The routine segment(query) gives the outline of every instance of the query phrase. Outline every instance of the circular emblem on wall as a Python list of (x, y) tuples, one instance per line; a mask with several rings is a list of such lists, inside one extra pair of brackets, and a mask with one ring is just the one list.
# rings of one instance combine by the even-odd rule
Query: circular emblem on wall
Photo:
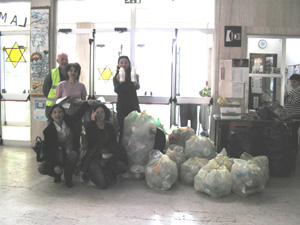
[(266, 48), (267, 46), (267, 41), (263, 39), (258, 42), (258, 46), (262, 49)]

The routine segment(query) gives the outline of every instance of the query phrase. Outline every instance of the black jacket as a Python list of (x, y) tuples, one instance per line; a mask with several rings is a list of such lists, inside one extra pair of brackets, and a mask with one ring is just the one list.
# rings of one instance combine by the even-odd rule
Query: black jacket
[(131, 81), (130, 73), (126, 72), (125, 82), (120, 83), (117, 79), (116, 75), (113, 79), (114, 87), (115, 94), (116, 92), (118, 96), (117, 101), (117, 113), (126, 116), (131, 112), (135, 110), (140, 111), (139, 103), (136, 91), (140, 88), (140, 85), (135, 86)]
[[(57, 159), (57, 155), (59, 148), (58, 134), (55, 127), (53, 120), (44, 130), (43, 132), (44, 136), (44, 151), (46, 160), (50, 160), (55, 163)], [(72, 133), (74, 129), (74, 123), (82, 118), (85, 112), (89, 107), (88, 103), (84, 102), (80, 108), (75, 114), (71, 115), (65, 114), (64, 117), (64, 121), (70, 128)], [(78, 152), (79, 150), (78, 142), (77, 140), (73, 140), (73, 142), (74, 150)]]
[[(88, 144), (88, 151), (91, 151), (98, 143), (98, 128), (95, 121), (91, 121), (87, 124), (86, 129), (86, 137)], [(106, 148), (110, 145), (117, 143), (116, 133), (115, 132), (114, 127), (110, 124), (106, 123), (104, 128), (104, 132), (103, 136), (104, 143), (101, 145), (105, 148), (106, 146)]]

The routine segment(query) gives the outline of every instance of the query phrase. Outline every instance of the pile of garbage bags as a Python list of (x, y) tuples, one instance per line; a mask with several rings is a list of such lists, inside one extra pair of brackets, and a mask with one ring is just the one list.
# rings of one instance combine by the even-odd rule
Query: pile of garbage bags
[(225, 148), (218, 155), (213, 141), (206, 137), (201, 137), (194, 134), (194, 130), (188, 127), (179, 128), (172, 131), (166, 142), (166, 151), (161, 151), (154, 148), (154, 141), (156, 126), (156, 122), (150, 115), (143, 113), (132, 112), (125, 119), (123, 139), (122, 142), (128, 154), (128, 158), (130, 163), (130, 171), (134, 178), (141, 178), (145, 177), (148, 187), (155, 190), (168, 191), (179, 179), (183, 184), (192, 185), (196, 191), (204, 193), (214, 198), (219, 198), (232, 192), (238, 195), (245, 197), (249, 195), (263, 190), (269, 177), (269, 162), (267, 156), (259, 156), (253, 157), (249, 154), (243, 153), (240, 158), (229, 158)]

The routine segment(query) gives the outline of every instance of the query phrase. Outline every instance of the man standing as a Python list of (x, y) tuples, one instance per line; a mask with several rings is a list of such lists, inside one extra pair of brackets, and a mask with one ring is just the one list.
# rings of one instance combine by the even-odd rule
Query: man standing
[(46, 109), (45, 113), (48, 119), (48, 114), (50, 109), (55, 103), (55, 98), (56, 88), (59, 82), (67, 79), (66, 71), (66, 67), (68, 64), (68, 56), (66, 53), (62, 53), (58, 55), (57, 60), (56, 60), (59, 65), (59, 67), (52, 70), (45, 78), (43, 86), (43, 93), (46, 98), (47, 98), (46, 103)]
[[(293, 122), (292, 127), (292, 147), (294, 155), (294, 156), (298, 154), (298, 132), (300, 121), (299, 123), (300, 113), (300, 75), (298, 74), (294, 74), (290, 77), (290, 81), (292, 89), (291, 91), (285, 93), (284, 105), (287, 110), (292, 114), (293, 119), (297, 119)], [(293, 169), (295, 169), (295, 165), (293, 165)]]

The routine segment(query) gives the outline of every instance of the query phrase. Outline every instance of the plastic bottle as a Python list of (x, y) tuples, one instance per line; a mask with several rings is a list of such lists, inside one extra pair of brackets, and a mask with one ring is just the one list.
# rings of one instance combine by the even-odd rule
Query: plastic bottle
[(160, 126), (161, 124), (159, 117), (157, 120), (157, 126)]
[(120, 82), (125, 82), (125, 71), (123, 67), (122, 66), (119, 70), (120, 80)]
[(135, 67), (132, 67), (131, 72), (131, 81), (133, 82), (137, 82), (136, 71)]

